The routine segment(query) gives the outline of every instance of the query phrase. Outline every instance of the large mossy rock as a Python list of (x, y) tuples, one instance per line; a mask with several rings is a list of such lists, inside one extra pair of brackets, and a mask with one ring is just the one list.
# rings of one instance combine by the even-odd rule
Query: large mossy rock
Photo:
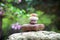
[(58, 33), (51, 31), (38, 31), (36, 32), (27, 32), (17, 33), (13, 34), (8, 37), (9, 39), (6, 40), (60, 40), (60, 33)]

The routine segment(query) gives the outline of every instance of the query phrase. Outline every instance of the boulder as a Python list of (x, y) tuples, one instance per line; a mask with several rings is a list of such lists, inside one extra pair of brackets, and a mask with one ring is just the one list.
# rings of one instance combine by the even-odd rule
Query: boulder
[(8, 37), (9, 39), (6, 40), (60, 40), (60, 33), (58, 33), (51, 31), (39, 31), (33, 32), (34, 31), (30, 32), (26, 32), (18, 33), (13, 34)]

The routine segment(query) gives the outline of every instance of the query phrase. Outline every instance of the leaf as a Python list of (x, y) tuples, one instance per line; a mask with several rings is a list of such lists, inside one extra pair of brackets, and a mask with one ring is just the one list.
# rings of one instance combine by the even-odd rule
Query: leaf
[(45, 13), (41, 11), (36, 11), (36, 12), (38, 15), (39, 16), (43, 15)]
[(53, 21), (50, 20), (52, 19), (47, 16), (49, 15), (43, 15), (38, 21), (41, 23), (48, 25)]
[(8, 2), (12, 2), (12, 0), (5, 0)]
[(3, 21), (2, 29), (6, 29), (9, 24), (9, 19), (8, 18), (4, 18)]

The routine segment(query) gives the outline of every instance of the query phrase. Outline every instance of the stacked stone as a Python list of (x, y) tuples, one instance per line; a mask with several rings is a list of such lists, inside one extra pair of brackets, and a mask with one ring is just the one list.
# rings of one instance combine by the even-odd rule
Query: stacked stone
[(27, 32), (21, 33), (17, 33), (10, 35), (8, 40), (60, 40), (60, 33), (58, 33), (50, 31), (51, 32), (45, 31), (39, 31), (35, 32)]

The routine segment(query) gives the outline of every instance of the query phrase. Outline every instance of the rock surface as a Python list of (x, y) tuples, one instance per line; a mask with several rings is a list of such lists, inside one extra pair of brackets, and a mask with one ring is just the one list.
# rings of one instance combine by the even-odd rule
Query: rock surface
[(27, 32), (17, 33), (13, 34), (8, 37), (9, 39), (6, 40), (60, 40), (60, 33), (58, 33), (51, 31), (38, 31), (36, 32)]

